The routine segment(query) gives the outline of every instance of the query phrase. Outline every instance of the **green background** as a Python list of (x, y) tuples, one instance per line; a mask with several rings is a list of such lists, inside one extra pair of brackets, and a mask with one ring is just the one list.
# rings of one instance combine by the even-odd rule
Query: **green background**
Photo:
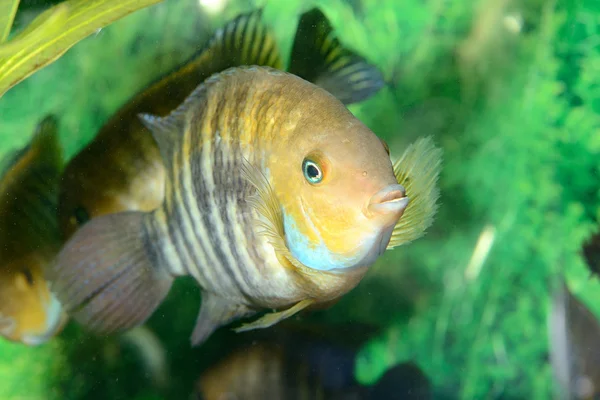
[[(265, 5), (264, 19), (272, 28), (287, 60), (299, 14), (318, 4), (330, 19), (342, 43), (364, 55), (381, 69), (389, 84), (368, 101), (349, 108), (391, 146), (392, 155), (399, 156), (407, 144), (419, 136), (432, 135), (444, 151), (440, 212), (425, 238), (384, 254), (360, 285), (331, 309), (300, 318), (329, 322), (358, 321), (380, 325), (383, 330), (360, 350), (355, 369), (360, 382), (372, 383), (389, 367), (406, 360), (415, 360), (433, 381), (438, 397), (469, 399), (551, 398), (554, 380), (548, 358), (547, 320), (552, 292), (558, 276), (566, 275), (571, 290), (600, 316), (600, 284), (589, 272), (581, 256), (581, 245), (597, 227), (600, 136), (600, 3), (596, 0), (432, 0), (230, 1), (224, 12), (211, 16), (202, 11), (197, 0), (170, 0), (130, 15), (80, 42), (54, 63), (17, 85), (0, 99), (0, 155), (26, 144), (39, 120), (49, 112), (59, 116), (61, 141), (69, 158), (88, 142), (106, 119), (134, 93), (193, 54), (216, 28), (242, 11)], [(0, 399), (187, 398), (199, 373), (218, 354), (228, 332), (213, 336), (202, 348), (190, 350), (188, 341), (199, 303), (199, 292), (192, 282), (183, 279), (149, 323), (167, 349), (172, 385), (160, 391), (146, 375), (139, 354), (122, 339), (89, 337), (72, 322), (61, 336), (43, 346), (33, 349), (0, 341)], [(34, 2), (23, 2), (14, 29), (22, 29), (41, 9)], [(492, 242), (488, 252), (476, 262), (471, 258), (483, 231)]]

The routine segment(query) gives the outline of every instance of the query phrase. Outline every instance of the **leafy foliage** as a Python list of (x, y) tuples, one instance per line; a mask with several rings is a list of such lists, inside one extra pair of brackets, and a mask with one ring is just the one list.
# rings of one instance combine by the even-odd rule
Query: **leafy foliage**
[(7, 90), (21, 81), (36, 71), (57, 59), (72, 46), (85, 37), (113, 22), (139, 9), (161, 1), (160, 0), (67, 0), (42, 13), (24, 30), (9, 41), (0, 45), (0, 96)]

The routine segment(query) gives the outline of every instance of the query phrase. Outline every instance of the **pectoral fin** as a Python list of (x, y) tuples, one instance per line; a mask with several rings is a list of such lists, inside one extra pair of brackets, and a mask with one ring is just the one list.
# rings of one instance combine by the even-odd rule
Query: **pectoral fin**
[(243, 305), (237, 304), (219, 296), (209, 292), (202, 292), (202, 302), (196, 324), (191, 337), (192, 346), (198, 346), (204, 342), (215, 330), (237, 319), (252, 315), (256, 312)]
[(246, 180), (256, 189), (255, 193), (245, 200), (257, 211), (261, 218), (257, 222), (257, 226), (262, 229), (261, 234), (265, 236), (273, 247), (277, 258), (281, 265), (288, 268), (295, 268), (298, 270), (303, 270), (309, 268), (304, 265), (292, 255), (286, 245), (284, 237), (283, 217), (280, 206), (273, 190), (267, 178), (263, 173), (244, 158), (242, 158), (241, 172), (242, 176)]
[(299, 302), (292, 307), (286, 310), (280, 312), (276, 312), (267, 314), (253, 322), (252, 323), (244, 324), (241, 327), (234, 329), (237, 332), (242, 332), (251, 330), (256, 329), (267, 328), (273, 326), (281, 321), (290, 317), (311, 305), (315, 302), (311, 299), (307, 299)]
[(402, 157), (394, 163), (394, 173), (399, 184), (405, 187), (407, 197), (411, 199), (402, 217), (395, 227), (388, 245), (388, 249), (405, 244), (420, 238), (431, 225), (438, 208), (439, 189), (438, 184), (438, 178), (440, 173), (442, 160), (442, 150), (435, 145), (431, 137), (425, 137), (417, 140), (407, 148)]

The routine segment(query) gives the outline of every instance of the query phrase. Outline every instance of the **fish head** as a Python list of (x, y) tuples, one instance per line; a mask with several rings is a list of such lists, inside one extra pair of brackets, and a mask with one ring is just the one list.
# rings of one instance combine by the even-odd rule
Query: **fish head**
[(48, 284), (43, 275), (42, 268), (45, 264), (44, 258), (35, 255), (31, 255), (4, 265), (0, 277), (0, 335), (9, 340), (33, 346), (44, 343), (63, 329), (67, 319), (60, 303), (50, 292)]
[(351, 115), (349, 111), (338, 102), (328, 109), (328, 104), (315, 101), (309, 112), (310, 118), (303, 117), (295, 126), (295, 130), (288, 143), (281, 145), (269, 171), (276, 194), (281, 204), (286, 244), (292, 255), (309, 268), (324, 271), (339, 271), (369, 266), (385, 251), (392, 233), (408, 204), (405, 189), (397, 182), (387, 147), (372, 131)]

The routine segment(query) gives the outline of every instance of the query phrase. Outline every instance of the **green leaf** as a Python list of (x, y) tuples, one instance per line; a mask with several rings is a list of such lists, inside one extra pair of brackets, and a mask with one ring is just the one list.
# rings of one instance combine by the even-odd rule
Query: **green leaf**
[(39, 15), (25, 30), (6, 43), (0, 45), (0, 97), (9, 89), (40, 69), (48, 65), (57, 59), (76, 43), (94, 32), (139, 9), (158, 3), (163, 0), (67, 0), (53, 7)]
[(16, 13), (20, 0), (8, 0), (6, 1), (0, 1), (0, 43), (4, 42), (8, 36)]

